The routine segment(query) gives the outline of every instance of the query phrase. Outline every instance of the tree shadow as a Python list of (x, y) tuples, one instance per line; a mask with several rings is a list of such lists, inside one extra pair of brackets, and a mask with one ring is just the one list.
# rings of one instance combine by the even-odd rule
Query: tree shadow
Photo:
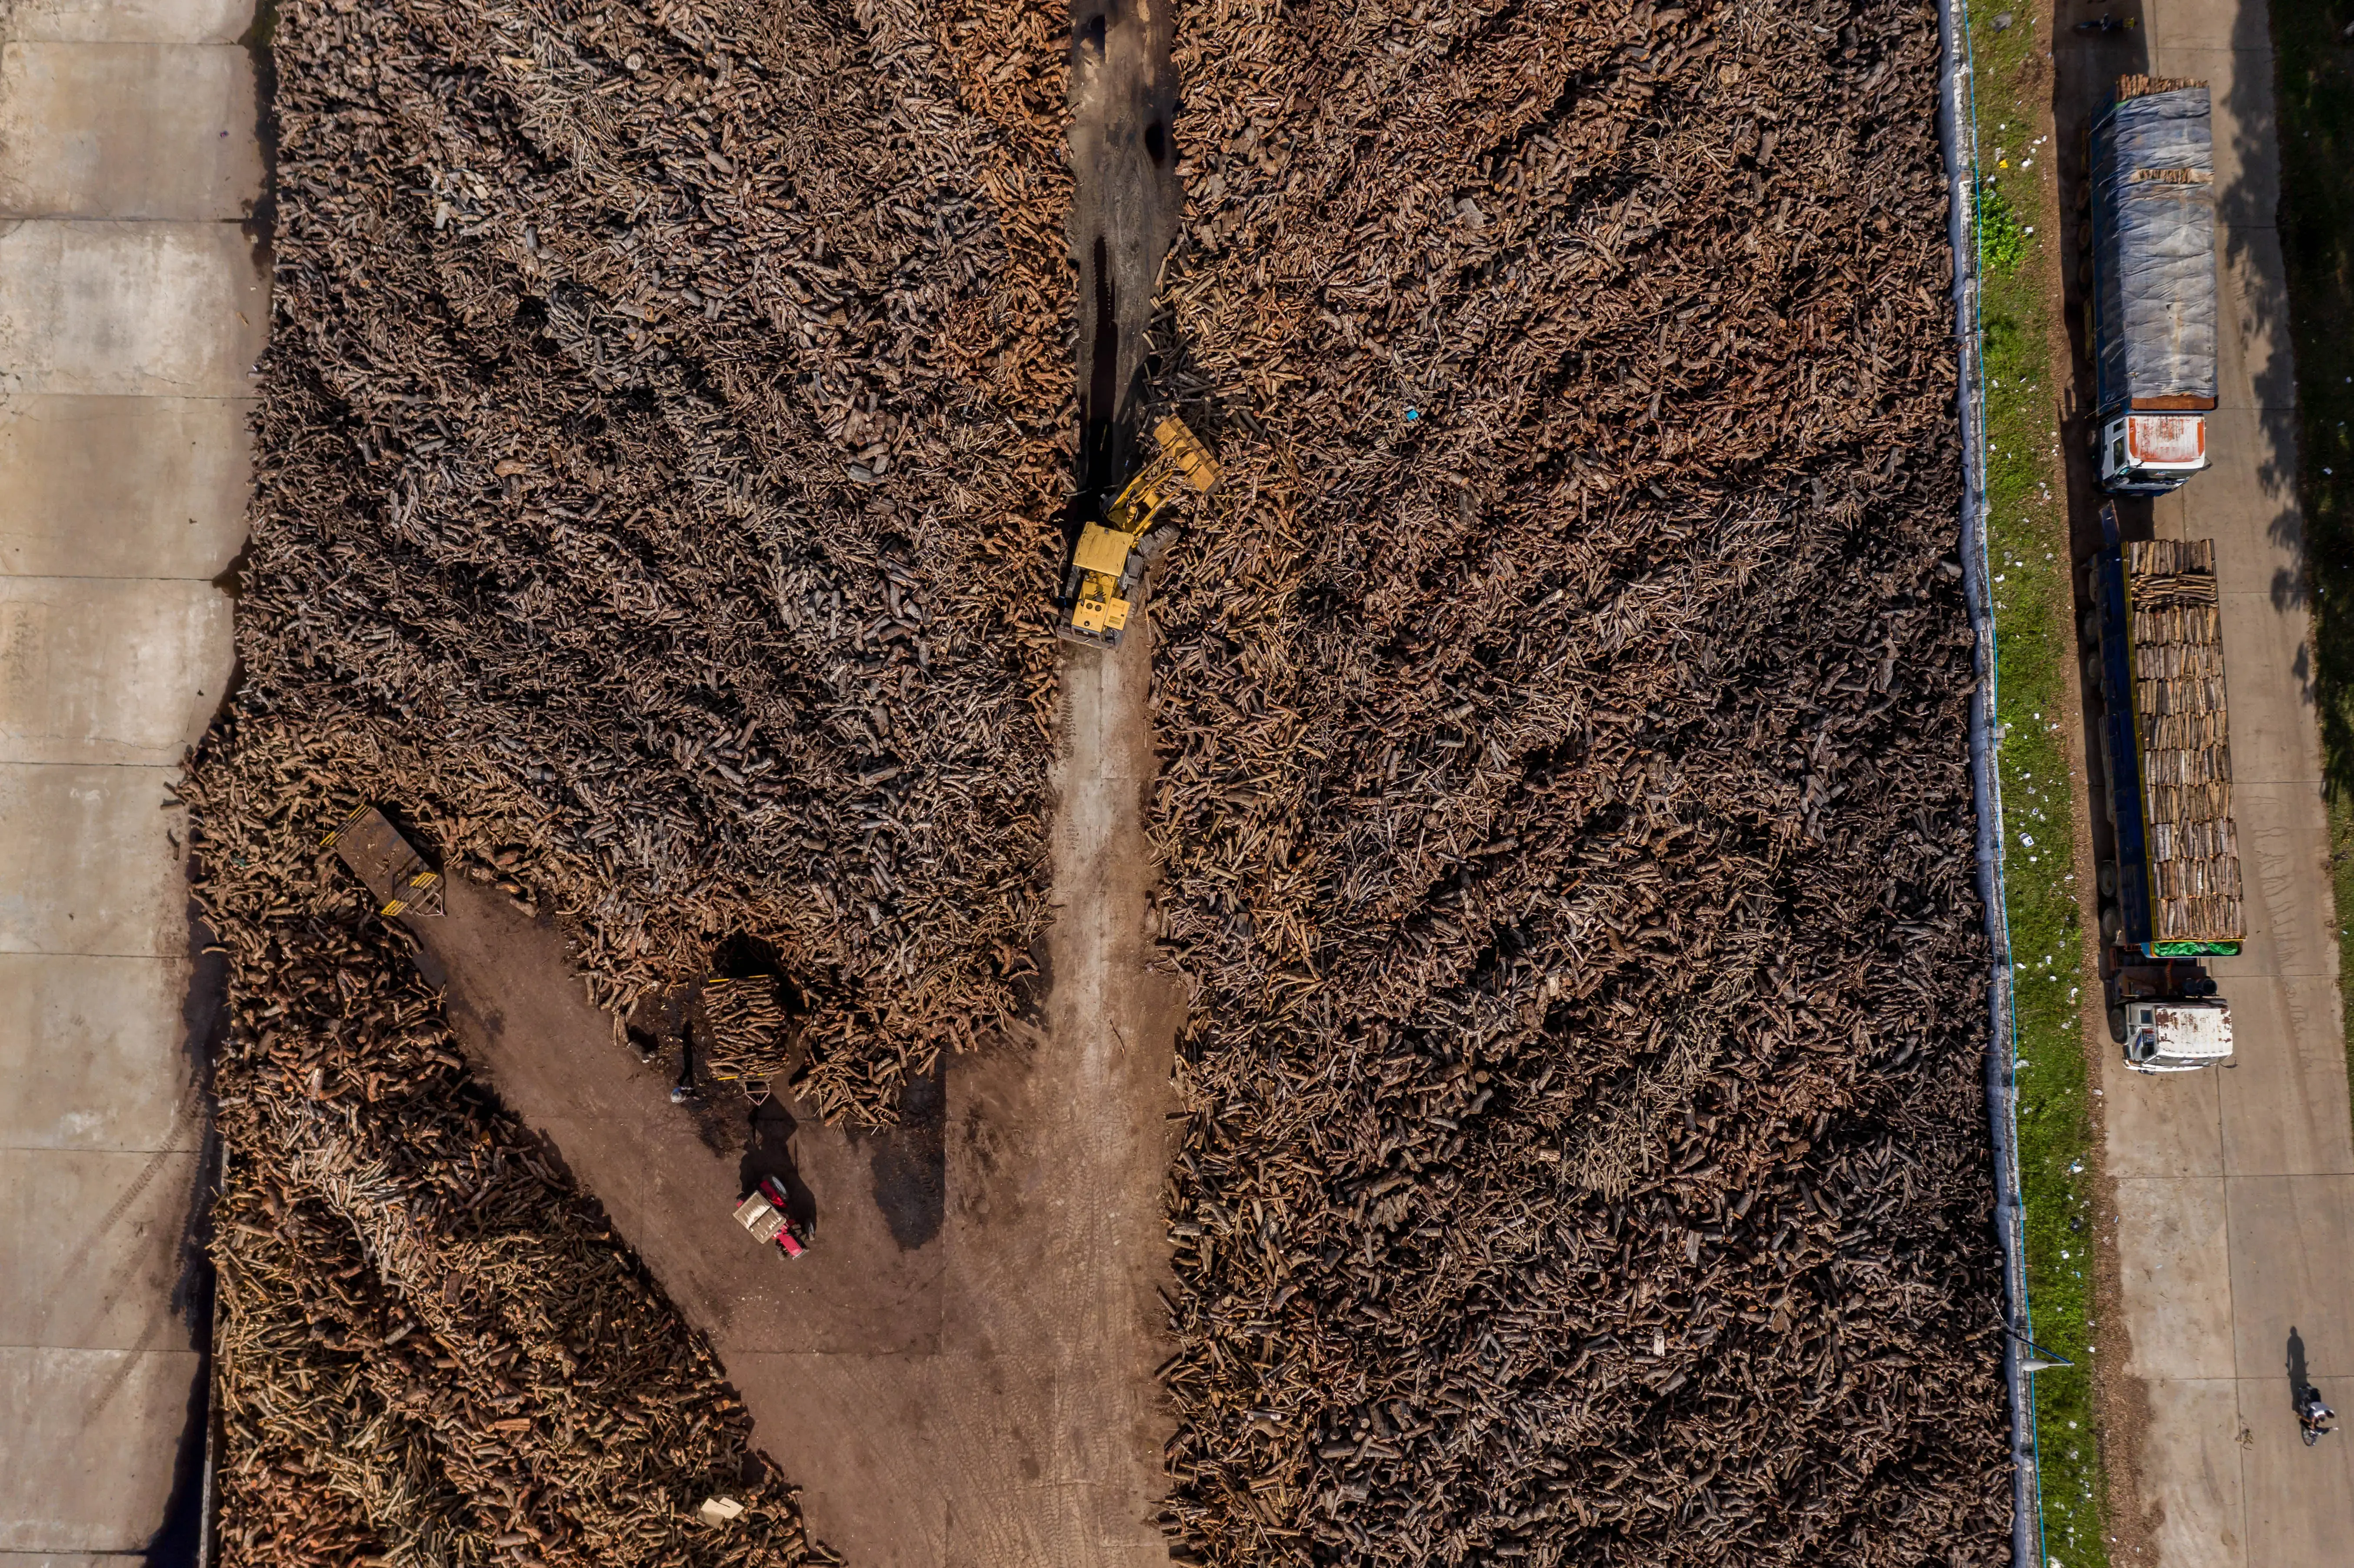
[(2264, 364), (2253, 364), (2268, 436), (2262, 477), (2279, 505), (2271, 526), (2274, 542), (2297, 559), (2275, 585), (2275, 601), (2301, 596), (2312, 614), (2312, 659), (2305, 680), (2318, 707), (2327, 787), (2338, 797), (2354, 774), (2354, 180), (2346, 174), (2354, 143), (2354, 98), (2345, 88), (2354, 70), (2354, 30), (2339, 0), (2276, 0), (2252, 17), (2243, 45), (2273, 44), (2276, 69), (2235, 79), (2233, 99), (2248, 101), (2241, 122), (2243, 161), (2277, 158), (2278, 185), (2252, 181), (2232, 218), (2248, 224), (2248, 244), (2260, 245), (2276, 238), (2285, 294), (2250, 299), (2246, 314), (2273, 323)]
[(901, 1091), (898, 1124), (885, 1128), (851, 1132), (854, 1142), (868, 1143), (872, 1195), (896, 1245), (905, 1252), (924, 1246), (938, 1234), (945, 1220), (945, 1070), (938, 1065), (929, 1074), (908, 1080)]

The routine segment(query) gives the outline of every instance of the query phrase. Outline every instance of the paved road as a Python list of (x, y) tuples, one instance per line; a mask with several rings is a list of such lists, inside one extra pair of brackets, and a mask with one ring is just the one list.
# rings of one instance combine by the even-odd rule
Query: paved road
[(2275, 224), (2279, 188), (2268, 19), (2264, 0), (2147, 0), (2138, 36), (2094, 39), (2062, 30), (2057, 53), (2061, 145), (2073, 149), (2086, 115), (2124, 70), (2203, 79), (2213, 89), (2221, 291), (2219, 408), (2210, 424), (2214, 469), (2137, 514), (2158, 537), (2214, 536), (2219, 546), (2239, 834), (2249, 900), (2250, 941), (2244, 957), (2212, 966), (2233, 1006), (2239, 1061), (2233, 1069), (2182, 1077), (2142, 1078), (2105, 1053), (2106, 1160), (2117, 1206), (2121, 1296), (2130, 1344), (2123, 1370), (2147, 1416), (2111, 1436), (2135, 1447), (2142, 1524), (2163, 1568), (2337, 1568), (2354, 1561), (2354, 1447), (2343, 1435), (2311, 1451), (2301, 1446), (2289, 1403), (2293, 1358), (2338, 1408), (2354, 1412), (2354, 1172), (2320, 764), (2302, 588), (2303, 530), (2295, 498), (2296, 427), (2284, 277)]
[[(1153, 766), (1147, 719), (1148, 635), (1139, 631), (1114, 656), (1078, 652), (1066, 667), (1050, 993), (1038, 1037), (949, 1065), (942, 1097), (913, 1133), (855, 1136), (782, 1107), (749, 1129), (715, 1118), (705, 1129), (666, 1098), (674, 1066), (642, 1066), (566, 967), (557, 937), (468, 883), (453, 885), (446, 918), (410, 921), (440, 972), (461, 1042), (505, 1104), (546, 1136), (692, 1322), (707, 1333), (755, 1419), (757, 1439), (801, 1492), (811, 1531), (861, 1568), (1166, 1568), (1169, 1548), (1155, 1523), (1169, 1420), (1152, 1372), (1168, 1352), (1160, 1329), (1169, 1253), (1158, 1202), (1169, 1158), (1170, 1080), (1182, 1000), (1173, 982), (1144, 973), (1148, 863), (1140, 816)], [(729, 1216), (748, 1176), (787, 1172), (817, 1213), (811, 1253), (790, 1265), (755, 1248)]]
[[(182, 1286), (203, 1128), (185, 1042), (191, 971), (180, 814), (164, 807), (185, 747), (199, 736), (230, 674), (230, 604), (209, 582), (235, 557), (244, 531), (249, 371), (266, 323), (266, 289), (240, 221), (260, 191), (252, 69), (238, 39), (248, 8), (210, 0), (21, 0), (0, 10), (0, 1564), (117, 1563), (158, 1543), (157, 1562), (187, 1561), (200, 1360)], [(170, 1512), (179, 1533), (157, 1540)]]

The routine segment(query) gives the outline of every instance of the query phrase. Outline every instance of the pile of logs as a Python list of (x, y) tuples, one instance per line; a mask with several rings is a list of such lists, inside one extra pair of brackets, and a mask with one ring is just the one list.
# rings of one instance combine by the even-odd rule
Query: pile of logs
[[(470, 1084), (439, 1003), (364, 888), (333, 870), (309, 825), (336, 797), (313, 773), (270, 765), (277, 748), (256, 738), (199, 773), (189, 800), (202, 835), (200, 887), (230, 973), (231, 1028), (215, 1066), (226, 1170), (213, 1224), (221, 1308), (215, 1344), (223, 1437), (218, 1481), (223, 1562), (306, 1568), (321, 1563), (700, 1564), (763, 1568), (834, 1560), (805, 1540), (794, 1494), (749, 1446), (750, 1423), (713, 1358), (530, 1135)], [(714, 1527), (697, 1514), (714, 1495), (744, 1503), (743, 1515)]]
[(1180, 17), (1189, 235), (1170, 268), (1158, 389), (1220, 448), (1223, 514), (1174, 550), (1154, 601), (1161, 766), (1150, 828), (1166, 868), (1157, 927), (1196, 993), (1180, 1072), (1189, 1129), (1167, 1196), (1179, 1270), (1172, 1523), (1200, 1557), (1239, 1563), (1988, 1563), (2007, 1557), (2009, 1516), (1999, 1271), (1980, 1079), (1985, 1025), (1967, 748), (1970, 641), (1956, 560), (1958, 463), (1932, 11), (1915, 5), (1425, 6), (1377, 0), (1341, 16), (1219, 4)]
[(787, 1075), (793, 1042), (790, 1015), (779, 994), (778, 979), (771, 974), (745, 977), (713, 977), (700, 987), (702, 1066), (712, 1080), (749, 1085), (781, 1080)]
[[(438, 863), (563, 920), (597, 998), (623, 1016), (693, 988), (731, 941), (773, 952), (792, 997), (797, 1093), (828, 1115), (892, 1117), (902, 1085), (1024, 1004), (1044, 915), (1044, 787), (1055, 663), (1046, 620), (1073, 421), (1053, 139), (1017, 145), (959, 103), (960, 79), (993, 102), (1035, 87), (940, 49), (932, 16), (900, 0), (828, 9), (739, 1), (588, 8), (504, 0), (289, 0), (275, 14), (274, 311), (256, 428), (257, 502), (239, 588), (240, 693), (191, 779), (206, 910), (234, 960), (235, 1042), (219, 1072), (230, 1183), (221, 1209), (227, 1554), (232, 1562), (790, 1562), (806, 1556), (790, 1499), (773, 1479), (737, 1478), (745, 1423), (708, 1362), (595, 1215), (465, 1079), (436, 1012), (317, 841), (360, 803), (384, 800)], [(773, 1076), (788, 1041), (746, 985), (743, 1008), (703, 994), (707, 1070)], [(722, 1531), (694, 1518), (715, 1491), (749, 1505)], [(992, 21), (1034, 41), (1044, 16)]]
[[(1186, 231), (1168, 267), (1152, 390), (1216, 447), (1229, 479), (1156, 589), (1161, 934), (1198, 992), (1180, 1071), (1189, 1129), (1167, 1196), (1178, 1251), (1170, 1522), (1187, 1553), (1218, 1562), (1991, 1563), (2007, 1544), (2008, 1506), (1964, 737), (1970, 648), (1952, 547), (1957, 473), (1931, 9), (1879, 0), (1711, 6), (1374, 1), (1337, 13), (1214, 0), (1179, 14)], [(438, 1020), (348, 886), (310, 863), (317, 836), (366, 797), (402, 802), (422, 843), (554, 904), (616, 1008), (702, 975), (729, 933), (769, 944), (804, 1000), (805, 1095), (829, 1114), (886, 1115), (906, 1078), (1012, 1012), (1042, 922), (1055, 521), (1073, 438), (1060, 12), (962, 1), (573, 6), (559, 0), (289, 0), (278, 24), (278, 283), (239, 641), (248, 683), (193, 781), (211, 912), (234, 958), (236, 1039), (223, 1071), (229, 1523), (244, 1561), (536, 1559), (790, 1562), (808, 1550), (773, 1479), (737, 1479), (742, 1416), (594, 1216), (462, 1081)], [(727, 1481), (753, 1527), (698, 1534), (689, 1510)]]
[(788, 15), (761, 4), (601, 8), (409, 0), (365, 7), (298, 0), (278, 20), (276, 297), (256, 456), (260, 493), (239, 609), (246, 711), (297, 716), (323, 767), (359, 779), (376, 751), (400, 749), (413, 767), (402, 797), (470, 821), (480, 841), (445, 848), (511, 854), (514, 878), (577, 928), (602, 1002), (699, 977), (722, 936), (746, 933), (775, 947), (812, 1003), (807, 1097), (829, 1114), (887, 1114), (905, 1081), (1020, 1009), (1015, 981), (1044, 924), (1043, 795), (1054, 663), (1044, 609), (1059, 565), (1058, 512), (1070, 436), (1061, 299), (1003, 297), (1016, 249), (1040, 281), (1055, 281), (1051, 214), (1008, 233), (977, 170), (991, 131), (959, 109), (914, 9)]

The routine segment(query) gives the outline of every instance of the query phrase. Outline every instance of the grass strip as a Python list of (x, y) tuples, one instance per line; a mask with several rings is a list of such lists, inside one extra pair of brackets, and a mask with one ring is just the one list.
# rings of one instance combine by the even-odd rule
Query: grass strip
[[(2342, 976), (2354, 969), (2354, 440), (2349, 438), (2354, 418), (2354, 5), (2346, 0), (2272, 0), (2282, 162), (2281, 224), (2300, 418), (2298, 485), (2305, 524), (2317, 680)], [(2354, 1017), (2348, 1019), (2349, 1081), (2354, 1081)]]
[(2044, 1556), (2070, 1568), (2106, 1563), (2102, 1456), (2094, 1417), (2090, 1247), (2093, 1178), (2090, 1067), (2083, 1022), (2089, 973), (2074, 866), (2075, 736), (2063, 720), (2076, 659), (2063, 468), (2056, 414), (2070, 366), (2059, 313), (2064, 235), (2057, 224), (2047, 11), (1982, 5), (1969, 13), (1979, 184), (1975, 228), (1980, 258), (1989, 584), (1997, 634), (1997, 765), (2003, 806), (2002, 884), (2014, 964), (2019, 1149), (2032, 1339), (2045, 1354), (2073, 1362), (2032, 1378)]

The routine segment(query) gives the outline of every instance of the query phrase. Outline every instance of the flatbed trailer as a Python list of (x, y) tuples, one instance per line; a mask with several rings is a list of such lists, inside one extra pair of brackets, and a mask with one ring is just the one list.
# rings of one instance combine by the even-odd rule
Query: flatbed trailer
[(2105, 994), (2112, 1033), (2126, 1046), (2128, 1064), (2143, 1071), (2187, 1070), (2229, 1057), (2232, 1046), (2228, 1009), (2200, 960), (2240, 954), (2245, 939), (2245, 916), (2235, 827), (2232, 817), (2228, 711), (2214, 549), (2211, 540), (2122, 541), (2115, 504), (2101, 509), (2104, 546), (2088, 565), (2083, 630), (2088, 682), (2100, 704), (2095, 726), (2104, 779), (2102, 807), (2113, 832), (2114, 856), (2101, 861), (2098, 872)]

